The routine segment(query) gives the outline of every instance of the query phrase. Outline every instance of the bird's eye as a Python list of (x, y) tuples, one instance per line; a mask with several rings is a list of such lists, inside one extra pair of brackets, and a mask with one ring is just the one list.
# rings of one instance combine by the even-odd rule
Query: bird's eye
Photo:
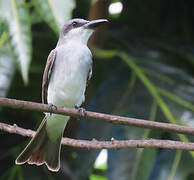
[(72, 25), (75, 27), (77, 24), (77, 22), (73, 22)]

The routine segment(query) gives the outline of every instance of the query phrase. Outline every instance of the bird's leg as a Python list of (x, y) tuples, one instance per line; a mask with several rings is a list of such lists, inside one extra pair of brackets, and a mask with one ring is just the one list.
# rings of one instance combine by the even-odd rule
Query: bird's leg
[(83, 108), (79, 107), (76, 105), (75, 104), (75, 109), (77, 109), (79, 113), (80, 113), (82, 117), (86, 117), (86, 110)]
[(53, 108), (54, 106), (55, 110), (57, 110), (57, 106), (53, 105), (52, 103), (48, 103), (49, 107), (50, 115), (52, 115)]

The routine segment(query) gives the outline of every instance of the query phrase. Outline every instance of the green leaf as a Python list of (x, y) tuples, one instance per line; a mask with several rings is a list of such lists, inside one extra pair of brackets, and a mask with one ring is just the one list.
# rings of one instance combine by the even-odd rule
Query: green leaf
[(17, 166), (13, 166), (11, 169), (11, 170), (7, 179), (10, 180), (14, 180), (16, 175), (17, 175)]
[[(162, 98), (159, 93), (157, 89), (154, 84), (150, 81), (139, 67), (133, 61), (126, 53), (122, 52), (121, 51), (120, 56), (127, 64), (136, 74), (137, 76), (145, 86), (156, 101), (160, 108), (163, 113), (170, 123), (176, 124), (180, 124), (174, 117), (170, 111), (167, 105)], [(185, 142), (189, 142), (188, 138), (185, 135), (179, 134), (178, 135), (180, 139), (181, 140)], [(194, 156), (194, 152), (190, 151), (189, 151), (192, 156), (193, 158)]]
[(11, 46), (10, 45), (8, 41), (7, 43), (8, 37), (8, 33), (5, 32), (4, 31), (0, 37), (0, 97), (6, 97), (7, 93), (11, 83), (11, 81), (15, 71), (15, 67), (14, 58), (12, 54), (13, 54), (11, 50)]
[(146, 74), (154, 76), (158, 78), (158, 79), (163, 81), (169, 84), (175, 83), (173, 82), (175, 81), (171, 78), (170, 78), (167, 76), (161, 73), (144, 67), (139, 68)]
[(4, 31), (1, 36), (0, 39), (0, 50), (4, 45), (5, 43), (8, 38), (8, 33)]
[(8, 89), (9, 89), (13, 75), (15, 71), (14, 61), (13, 58), (7, 55), (0, 55), (0, 97), (6, 97)]
[(92, 174), (91, 176), (90, 174), (90, 180), (106, 180), (108, 179), (104, 176), (96, 175)]
[[(157, 154), (157, 150), (155, 149), (147, 148), (142, 148), (137, 150), (136, 165), (135, 163), (134, 174), (133, 179), (140, 180), (148, 179), (149, 176), (152, 170), (155, 160)], [(157, 109), (157, 104), (155, 100), (154, 99), (151, 109), (151, 111), (149, 120), (154, 121), (155, 121), (156, 117)], [(146, 129), (142, 139), (146, 139), (148, 138), (151, 131), (150, 129)], [(149, 164), (147, 163), (149, 160)], [(143, 172), (142, 170), (143, 168)]]
[(107, 59), (111, 59), (112, 58), (116, 55), (117, 55), (117, 51), (115, 50), (104, 50), (96, 48), (92, 48), (92, 51), (93, 55), (99, 58)]
[(156, 88), (151, 82), (144, 74), (142, 70), (133, 62), (129, 56), (126, 55), (128, 54), (122, 53), (120, 55), (122, 59), (126, 62), (131, 69), (134, 70), (134, 71), (142, 82), (147, 88), (152, 95), (155, 99), (160, 107), (171, 123), (176, 123), (176, 121), (173, 116), (169, 110), (167, 106), (163, 100), (159, 95)]
[(35, 0), (37, 1), (33, 1), (34, 5), (40, 14), (43, 18), (48, 24), (57, 34), (59, 33), (61, 28), (64, 24), (66, 20), (70, 19), (72, 16), (72, 11), (75, 7), (75, 3), (74, 0)]
[(192, 110), (190, 111), (194, 111), (194, 105), (187, 101), (168, 91), (164, 89), (157, 87), (158, 92), (162, 95), (170, 99), (180, 105), (181, 105), (186, 108)]
[(28, 82), (28, 77), (29, 67), (31, 59), (31, 37), (30, 24), (28, 11), (25, 5), (25, 4), (24, 0), (8, 0), (6, 1), (1, 1), (0, 4), (0, 15), (5, 18), (9, 26), (9, 31), (12, 37), (12, 43), (19, 62), (19, 67), (25, 84), (29, 83)]
[(182, 150), (177, 150), (174, 161), (172, 167), (172, 168), (169, 175), (168, 180), (173, 180), (177, 169), (181, 159), (182, 154)]

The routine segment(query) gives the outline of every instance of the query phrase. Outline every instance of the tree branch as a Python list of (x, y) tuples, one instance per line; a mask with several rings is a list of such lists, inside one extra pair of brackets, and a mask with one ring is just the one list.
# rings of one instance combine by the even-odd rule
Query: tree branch
[[(78, 147), (90, 149), (103, 149), (103, 148), (107, 149), (111, 149), (130, 148), (164, 148), (178, 150), (194, 150), (194, 143), (189, 143), (177, 141), (167, 140), (152, 139), (144, 140), (119, 140), (119, 141), (112, 139), (114, 140), (108, 141), (98, 141), (94, 139), (90, 141), (86, 140), (78, 140), (67, 138), (63, 138), (62, 140), (62, 144), (64, 145)], [(10, 133), (20, 134), (19, 135), (32, 137), (35, 133), (35, 131), (24, 129), (19, 127), (15, 124), (12, 126), (4, 123), (0, 123), (0, 130), (6, 131)]]
[[(88, 119), (92, 119), (106, 122), (116, 124), (131, 126), (135, 126), (137, 127), (153, 129), (166, 131), (178, 133), (189, 135), (194, 135), (194, 128), (185, 126), (178, 125), (167, 123), (154, 122), (152, 121), (144, 120), (133, 118), (124, 117), (113, 115), (106, 114), (93, 112), (89, 111), (86, 111), (86, 118)], [(45, 104), (31, 102), (12, 99), (6, 98), (0, 98), (0, 106), (4, 106), (17, 109), (31, 110), (35, 111), (44, 112), (50, 112), (49, 105)], [(61, 114), (76, 117), (81, 117), (81, 115), (76, 109), (70, 108), (61, 107), (57, 107), (57, 109), (53, 108), (52, 112), (56, 114)]]

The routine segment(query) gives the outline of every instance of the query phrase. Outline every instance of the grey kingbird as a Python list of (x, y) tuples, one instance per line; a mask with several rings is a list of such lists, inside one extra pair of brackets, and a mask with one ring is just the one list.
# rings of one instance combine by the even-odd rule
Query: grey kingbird
[[(96, 28), (101, 24), (108, 22), (106, 19), (101, 19), (89, 21), (77, 18), (67, 21), (61, 30), (58, 42), (55, 49), (52, 50), (49, 54), (44, 72), (42, 86), (42, 103), (49, 103), (58, 106), (62, 106), (71, 108), (78, 107), (85, 101), (85, 93), (87, 82), (90, 78), (92, 74), (92, 55), (87, 45), (88, 40)], [(45, 113), (45, 116), (35, 135), (26, 147), (16, 159), (16, 164), (21, 164), (26, 163), (39, 165), (46, 164), (49, 170), (54, 171), (58, 171), (60, 167), (60, 161), (61, 139), (63, 135), (64, 129), (70, 117), (56, 114)]]

